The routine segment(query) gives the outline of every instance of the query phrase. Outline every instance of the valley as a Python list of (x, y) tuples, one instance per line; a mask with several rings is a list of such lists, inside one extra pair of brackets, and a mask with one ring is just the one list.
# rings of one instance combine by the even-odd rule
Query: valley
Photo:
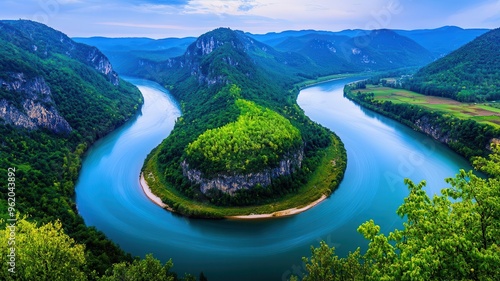
[[(156, 39), (144, 38), (72, 38), (43, 24), (28, 20), (1, 20), (0, 25), (0, 94), (1, 168), (0, 181), (16, 181), (15, 208), (6, 199), (15, 192), (2, 186), (0, 208), (2, 220), (17, 218), (19, 247), (14, 250), (22, 279), (97, 280), (186, 280), (248, 280), (333, 280), (345, 278), (402, 280), (415, 275), (418, 280), (467, 279), (482, 280), (498, 273), (498, 224), (500, 112), (498, 108), (499, 29), (464, 29), (449, 26), (427, 30), (346, 30), (338, 32), (307, 30), (259, 34), (219, 27), (196, 37)], [(2, 228), (0, 249), (7, 252), (12, 230)], [(16, 280), (3, 261), (0, 279)], [(152, 193), (146, 196), (140, 182), (147, 183)], [(327, 257), (330, 263), (317, 263), (318, 257)], [(330, 277), (315, 278), (323, 271)], [(459, 252), (457, 260), (447, 258)]]

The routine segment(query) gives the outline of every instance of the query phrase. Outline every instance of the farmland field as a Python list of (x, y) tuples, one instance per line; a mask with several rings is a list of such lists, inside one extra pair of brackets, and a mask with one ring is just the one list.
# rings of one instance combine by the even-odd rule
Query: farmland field
[(374, 99), (382, 102), (386, 101), (390, 101), (394, 103), (407, 103), (422, 106), (429, 109), (443, 112), (464, 119), (471, 119), (481, 123), (486, 123), (500, 128), (500, 103), (493, 102), (479, 103), (462, 103), (452, 99), (432, 96), (428, 96), (402, 89), (397, 89), (370, 84), (364, 89), (355, 90), (364, 93), (374, 93)]

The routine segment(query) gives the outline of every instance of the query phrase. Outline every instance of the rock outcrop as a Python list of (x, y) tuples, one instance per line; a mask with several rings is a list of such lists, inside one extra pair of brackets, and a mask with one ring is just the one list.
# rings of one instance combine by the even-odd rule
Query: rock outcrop
[(0, 86), (3, 91), (8, 91), (14, 93), (20, 98), (15, 99), (19, 101), (18, 105), (4, 99), (0, 100), (0, 117), (4, 122), (18, 127), (22, 127), (28, 129), (35, 129), (44, 128), (57, 133), (69, 133), (72, 129), (68, 122), (60, 115), (54, 105), (50, 89), (43, 77), (28, 78), (22, 73), (13, 73), (10, 78), (6, 80), (0, 79)]
[(425, 116), (421, 118), (416, 120), (414, 124), (418, 130), (433, 138), (433, 139), (445, 144), (448, 144), (453, 141), (456, 141), (451, 138), (450, 133), (449, 131), (444, 130), (429, 120), (429, 118)]
[(243, 189), (250, 189), (258, 185), (265, 187), (270, 185), (273, 179), (283, 176), (287, 176), (300, 169), (304, 155), (303, 149), (299, 149), (299, 150), (285, 155), (277, 167), (271, 168), (266, 168), (259, 172), (246, 174), (224, 175), (223, 174), (219, 175), (214, 178), (205, 178), (202, 172), (198, 170), (189, 168), (189, 164), (184, 160), (181, 164), (184, 176), (188, 178), (192, 182), (200, 185), (201, 192), (205, 194), (212, 189), (216, 189), (228, 194), (232, 195), (237, 191)]
[(106, 76), (113, 85), (118, 86), (119, 84), (119, 79), (118, 74), (114, 71), (110, 62), (106, 56), (95, 47), (90, 47), (86, 46), (87, 58), (87, 63), (94, 67), (98, 71)]

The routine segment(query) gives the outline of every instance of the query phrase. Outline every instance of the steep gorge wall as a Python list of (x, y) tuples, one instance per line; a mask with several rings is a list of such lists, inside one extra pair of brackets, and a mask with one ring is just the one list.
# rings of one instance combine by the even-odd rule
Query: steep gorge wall
[(205, 178), (202, 172), (198, 170), (189, 168), (189, 164), (184, 160), (181, 164), (184, 176), (188, 178), (192, 182), (200, 185), (200, 190), (205, 194), (211, 189), (217, 189), (225, 193), (232, 195), (239, 190), (246, 189), (250, 189), (258, 185), (265, 187), (270, 185), (273, 179), (283, 176), (287, 176), (300, 169), (304, 155), (303, 149), (302, 148), (294, 152), (286, 154), (279, 163), (278, 167), (272, 168), (266, 168), (259, 172), (246, 174), (224, 175), (219, 175), (214, 178)]
[(0, 117), (4, 122), (18, 127), (22, 127), (28, 129), (33, 129), (44, 128), (57, 133), (69, 133), (72, 129), (68, 122), (60, 115), (54, 105), (50, 88), (46, 83), (43, 77), (28, 78), (22, 73), (15, 73), (10, 76), (10, 79), (6, 80), (0, 79), (0, 84), (1, 90), (16, 93), (20, 98), (17, 100), (22, 100), (19, 105), (14, 104), (6, 99), (0, 99)]

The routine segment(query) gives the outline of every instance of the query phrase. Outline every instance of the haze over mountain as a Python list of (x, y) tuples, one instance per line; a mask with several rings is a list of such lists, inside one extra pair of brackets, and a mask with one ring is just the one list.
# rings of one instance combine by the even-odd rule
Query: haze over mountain
[(427, 29), (407, 31), (405, 30), (393, 30), (399, 34), (405, 36), (413, 40), (432, 52), (435, 57), (441, 57), (455, 50), (478, 37), (479, 36), (489, 31), (489, 29), (465, 29), (454, 26), (446, 26), (436, 29)]
[(130, 72), (140, 59), (147, 59), (157, 61), (165, 60), (165, 59), (182, 55), (185, 51), (188, 45), (192, 43), (196, 38), (192, 37), (180, 38), (150, 39), (151, 38), (116, 38), (94, 37), (88, 38), (72, 38), (74, 41), (94, 46), (98, 48), (105, 53), (112, 63), (114, 68), (121, 73), (125, 73)]
[[(362, 30), (347, 30), (336, 32), (311, 30), (275, 32), (260, 35), (248, 33), (243, 33), (248, 37), (254, 39), (252, 44), (260, 44), (261, 52), (253, 48), (253, 58), (264, 63), (270, 64), (270, 68), (280, 69), (277, 72), (290, 74), (290, 66), (296, 73), (300, 73), (305, 77), (315, 77), (326, 74), (367, 70), (390, 69), (409, 66), (422, 66), (472, 40), (488, 29), (463, 29), (456, 27), (444, 27), (436, 29), (407, 31), (395, 29), (389, 37), (389, 31), (377, 32)], [(156, 40), (147, 38), (111, 38), (94, 37), (90, 38), (73, 38), (77, 41), (98, 47), (108, 56), (119, 73), (133, 74), (140, 60), (147, 61), (159, 62), (182, 55), (190, 43), (194, 42), (195, 38), (191, 37), (183, 38), (169, 38)], [(262, 55), (262, 46), (274, 57), (276, 62), (271, 62), (266, 55)], [(287, 70), (281, 69), (280, 62), (287, 62)], [(420, 48), (415, 45), (420, 45), (425, 48)]]
[[(489, 31), (488, 29), (465, 29), (454, 26), (445, 26), (440, 28), (432, 29), (400, 30), (398, 29), (392, 30), (400, 35), (410, 38), (434, 54), (435, 57), (440, 57), (450, 52), (471, 41), (477, 37)], [(272, 32), (260, 35), (247, 33), (249, 36), (269, 45), (275, 47), (287, 40), (293, 38), (302, 37), (306, 35), (323, 35), (335, 37), (336, 36), (345, 36), (351, 38), (368, 35), (371, 31), (369, 30), (354, 29), (352, 30), (345, 30), (337, 32), (309, 30), (295, 31), (286, 31), (278, 33)]]

